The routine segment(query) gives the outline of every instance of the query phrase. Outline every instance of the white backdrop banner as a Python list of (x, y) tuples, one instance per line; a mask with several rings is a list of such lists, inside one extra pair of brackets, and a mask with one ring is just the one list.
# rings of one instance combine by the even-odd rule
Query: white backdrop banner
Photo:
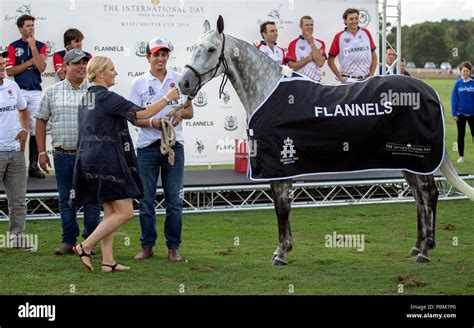
[[(43, 75), (43, 88), (56, 82), (52, 61), (52, 54), (64, 48), (62, 39), (64, 31), (69, 28), (78, 28), (85, 36), (83, 49), (93, 54), (111, 57), (119, 74), (114, 91), (126, 96), (132, 80), (145, 72), (149, 67), (145, 55), (146, 42), (156, 36), (171, 41), (173, 51), (167, 68), (181, 72), (191, 58), (191, 47), (203, 32), (203, 22), (208, 19), (214, 29), (218, 15), (222, 15), (225, 22), (224, 32), (257, 45), (260, 40), (259, 25), (267, 20), (276, 21), (279, 33), (278, 44), (286, 50), (288, 44), (300, 34), (299, 21), (301, 16), (308, 15), (313, 17), (315, 25), (314, 37), (324, 40), (328, 52), (334, 35), (344, 28), (342, 14), (349, 6), (361, 10), (361, 26), (369, 28), (378, 46), (378, 9), (377, 0), (330, 0), (318, 1), (296, 0), (260, 0), (180, 1), (150, 0), (0, 0), (0, 50), (4, 50), (13, 41), (20, 37), (15, 21), (21, 14), (30, 14), (36, 17), (36, 38), (48, 45), (49, 57), (47, 70)], [(226, 87), (224, 97), (218, 98), (218, 87), (220, 80), (216, 79), (204, 86), (194, 101), (195, 118), (184, 122), (186, 165), (233, 163), (235, 140), (245, 138), (246, 115), (242, 105), (230, 83)], [(323, 69), (323, 83), (333, 84), (337, 83), (326, 64)], [(131, 127), (132, 135), (136, 138), (137, 128)]]

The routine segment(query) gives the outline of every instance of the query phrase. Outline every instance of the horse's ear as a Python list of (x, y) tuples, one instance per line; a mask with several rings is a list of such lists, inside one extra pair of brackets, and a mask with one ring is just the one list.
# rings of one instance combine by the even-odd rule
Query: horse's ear
[(203, 22), (204, 33), (206, 33), (210, 31), (211, 30), (210, 23), (208, 20), (205, 20), (204, 24)]
[(220, 14), (219, 17), (217, 21), (217, 30), (219, 34), (222, 34), (224, 29), (224, 21), (222, 16)]

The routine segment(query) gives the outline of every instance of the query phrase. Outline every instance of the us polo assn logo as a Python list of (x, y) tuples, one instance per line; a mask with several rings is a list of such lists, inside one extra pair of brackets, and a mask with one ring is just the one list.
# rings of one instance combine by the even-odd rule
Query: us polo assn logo
[(296, 155), (296, 151), (294, 148), (293, 140), (288, 137), (284, 140), (283, 150), (280, 152), (281, 158), (280, 162), (286, 165), (296, 163), (294, 162), (298, 160), (298, 157), (294, 157), (295, 153)]
[(204, 151), (205, 147), (203, 141), (202, 141), (198, 139), (197, 139), (195, 143), (196, 147), (196, 151), (200, 154)]
[(153, 96), (157, 94), (156, 93), (152, 86), (149, 86), (148, 92), (149, 94), (149, 96)]
[(223, 96), (222, 100), (226, 105), (228, 104), (230, 100), (230, 96), (228, 92), (226, 91), (223, 92)]
[(52, 57), (54, 55), (55, 51), (55, 42), (53, 41), (46, 41), (45, 43), (47, 47), (47, 48), (46, 52), (47, 50), (48, 57)]

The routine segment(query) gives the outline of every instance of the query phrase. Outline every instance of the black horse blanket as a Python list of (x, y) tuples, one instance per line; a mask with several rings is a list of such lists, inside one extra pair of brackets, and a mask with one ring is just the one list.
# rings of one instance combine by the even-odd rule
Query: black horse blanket
[(290, 77), (283, 77), (270, 95), (253, 113), (249, 120), (248, 134), (251, 151), (248, 175), (253, 180), (275, 180), (316, 174), (376, 170), (404, 170), (421, 174), (432, 174), (438, 169), (444, 157), (444, 128), (443, 109), (437, 93), (429, 86), (415, 78), (394, 75), (372, 77), (365, 81), (347, 85), (329, 86), (312, 81), (301, 75), (295, 73)]

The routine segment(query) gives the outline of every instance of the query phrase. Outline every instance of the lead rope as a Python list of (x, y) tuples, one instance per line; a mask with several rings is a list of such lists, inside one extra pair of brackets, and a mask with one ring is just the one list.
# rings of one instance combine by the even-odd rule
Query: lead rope
[(171, 121), (171, 116), (177, 113), (180, 113), (184, 108), (188, 106), (192, 99), (188, 99), (185, 103), (177, 106), (173, 106), (173, 110), (164, 118), (161, 119), (161, 123), (162, 127), (161, 132), (161, 143), (160, 150), (163, 155), (168, 154), (168, 163), (174, 166), (175, 154), (172, 148), (176, 143), (176, 133), (175, 128)]

